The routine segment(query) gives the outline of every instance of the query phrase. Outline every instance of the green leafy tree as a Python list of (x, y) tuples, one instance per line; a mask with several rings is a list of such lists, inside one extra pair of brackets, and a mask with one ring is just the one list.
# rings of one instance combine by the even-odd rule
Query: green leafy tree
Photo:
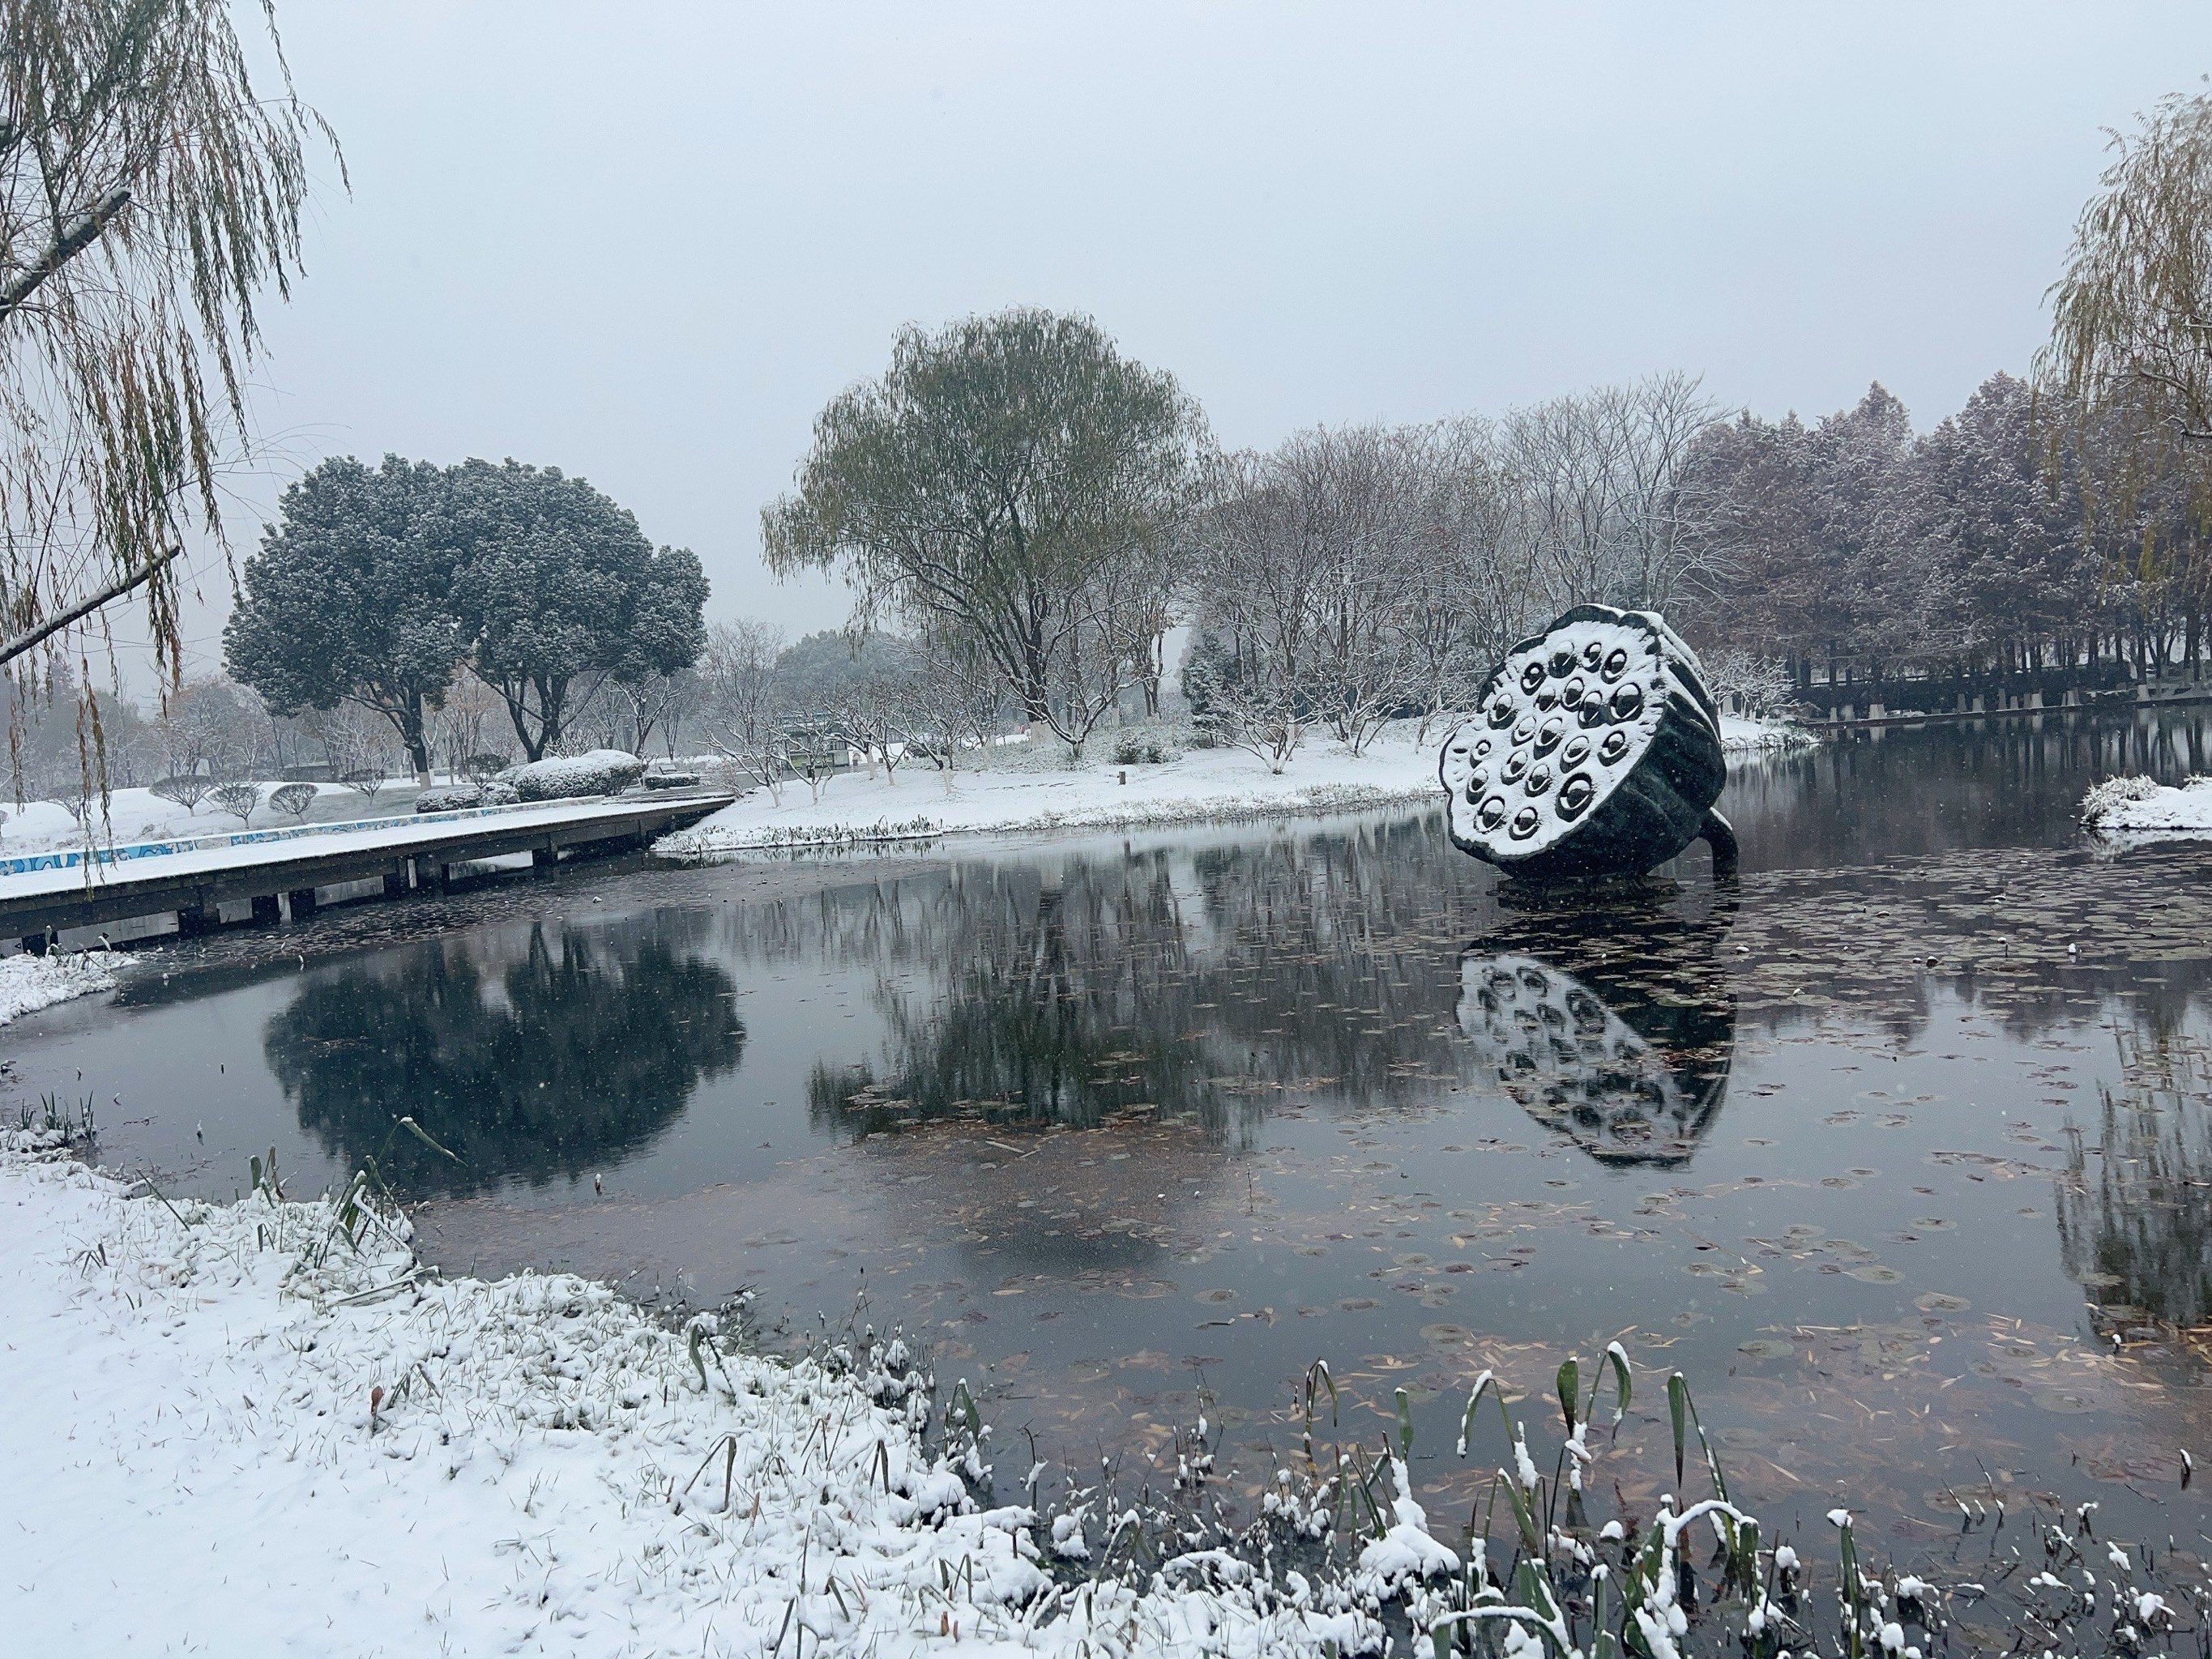
[(1170, 375), (1128, 361), (1091, 319), (1025, 308), (960, 320), (933, 334), (912, 327), (900, 334), (886, 374), (845, 391), (819, 414), (795, 491), (763, 509), (767, 562), (780, 575), (809, 568), (839, 569), (859, 588), (862, 621), (890, 617), (922, 633), (951, 632), (973, 640), (1031, 719), (1076, 749), (1139, 668), (1131, 653), (1157, 611), (1155, 584), (1137, 580), (1182, 514), (1203, 428), (1200, 412)]
[[(181, 672), (173, 562), (192, 530), (221, 533), (217, 475), (244, 451), (243, 384), (260, 348), (256, 301), (271, 285), (282, 297), (298, 272), (310, 140), (329, 129), (295, 97), (280, 50), (270, 53), (275, 83), (255, 83), (227, 0), (11, 0), (0, 9), (0, 665), (15, 660), (106, 603), (143, 585), (158, 656), (173, 678)], [(274, 47), (273, 10), (260, 8)]]
[(653, 547), (629, 514), (581, 479), (556, 469), (470, 460), (448, 475), (465, 554), (453, 582), (453, 605), (471, 647), (469, 666), (501, 698), (527, 758), (534, 760), (557, 748), (574, 712), (606, 680), (629, 685), (690, 667), (706, 647), (703, 609), (708, 586), (696, 556), (686, 549)]
[(253, 688), (279, 715), (352, 702), (388, 719), (422, 782), (430, 777), (425, 711), (439, 708), (468, 642), (451, 604), (460, 541), (450, 510), (449, 475), (430, 464), (390, 456), (374, 471), (349, 457), (328, 459), (284, 492), (280, 526), (267, 534), (261, 552), (245, 563), (238, 600), (224, 633), (226, 658), (232, 676)]

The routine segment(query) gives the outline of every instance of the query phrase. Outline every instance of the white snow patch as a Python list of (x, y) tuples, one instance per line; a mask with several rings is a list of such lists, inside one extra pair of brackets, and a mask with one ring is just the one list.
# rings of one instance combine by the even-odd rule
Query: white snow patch
[(1449, 1575), (1459, 1570), (1455, 1554), (1430, 1534), (1425, 1510), (1413, 1496), (1403, 1460), (1393, 1459), (1392, 1467), (1395, 1492), (1392, 1505), (1394, 1522), (1382, 1536), (1363, 1547), (1358, 1562), (1361, 1571), (1377, 1575), (1384, 1583), (1417, 1582), (1434, 1575)]
[(136, 958), (118, 951), (89, 951), (75, 953), (21, 954), (0, 960), (0, 1026), (22, 1016), (68, 1000), (113, 988), (122, 969), (132, 964)]
[(2212, 835), (2212, 778), (2191, 777), (2179, 787), (2159, 785), (2146, 776), (2124, 776), (2102, 780), (2086, 793), (2080, 813), (2083, 824), (2111, 836), (2197, 837)]
[(794, 1623), (829, 1652), (910, 1659), (927, 1651), (1267, 1656), (1373, 1651), (1382, 1628), (1365, 1613), (1317, 1611), (1213, 1571), (1055, 1586), (1040, 1568), (1031, 1510), (976, 1510), (927, 1455), (884, 1377), (688, 1347), (602, 1285), (564, 1275), (446, 1281), (416, 1261), (398, 1217), (373, 1220), (351, 1251), (331, 1203), (282, 1203), (260, 1192), (235, 1206), (139, 1198), (72, 1161), (0, 1152), (0, 1398), (9, 1401), (0, 1468), (12, 1521), (0, 1607), (12, 1650), (102, 1653), (207, 1644), (242, 1652), (761, 1653)]

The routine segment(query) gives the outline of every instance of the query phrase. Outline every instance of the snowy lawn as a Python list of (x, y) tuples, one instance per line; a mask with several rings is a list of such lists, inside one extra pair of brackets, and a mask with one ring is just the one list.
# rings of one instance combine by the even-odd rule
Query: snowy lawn
[[(657, 1326), (604, 1285), (567, 1276), (447, 1281), (416, 1264), (397, 1217), (343, 1212), (255, 1192), (234, 1206), (140, 1197), (51, 1152), (54, 1131), (0, 1131), (0, 1393), (9, 1422), (0, 1455), (11, 1524), (0, 1602), (10, 1650), (27, 1652), (765, 1654), (793, 1628), (832, 1653), (1279, 1654), (1371, 1650), (1382, 1631), (1368, 1611), (1399, 1592), (1364, 1568), (1347, 1592), (1268, 1579), (1212, 1550), (1124, 1583), (1048, 1577), (1043, 1565), (1106, 1548), (1104, 1516), (1043, 1525), (1027, 1506), (981, 1508), (959, 1468), (981, 1470), (971, 1448), (937, 1459), (922, 1449), (933, 1400), (896, 1342), (878, 1344), (848, 1369), (758, 1359)], [(1401, 1524), (1425, 1533), (1418, 1505), (1403, 1500)]]
[[(94, 842), (101, 844), (163, 840), (234, 832), (248, 826), (206, 799), (193, 811), (138, 787), (112, 791), (104, 821), (95, 801), (90, 826)], [(252, 814), (251, 829), (280, 828), (297, 822), (320, 823), (410, 813), (416, 790), (412, 780), (386, 784), (373, 799), (348, 785), (317, 784), (317, 799), (301, 821), (276, 812), (265, 805), (266, 793), (281, 785), (263, 783), (264, 804)], [(9, 805), (0, 828), (0, 855), (82, 847), (87, 832), (59, 802), (42, 800)]]
[[(1438, 796), (1437, 758), (1444, 732), (1432, 724), (1431, 741), (1416, 743), (1411, 722), (1387, 730), (1357, 757), (1337, 743), (1302, 745), (1279, 775), (1248, 751), (1231, 749), (1195, 750), (1165, 763), (1127, 765), (1088, 758), (1080, 767), (995, 767), (945, 774), (911, 764), (888, 776), (858, 769), (831, 778), (814, 800), (803, 781), (784, 785), (777, 800), (760, 788), (695, 827), (662, 838), (653, 850), (669, 855), (890, 841), (972, 832), (1028, 833), (1064, 829), (1120, 829), (1360, 809)], [(1728, 716), (1723, 721), (1723, 744), (1734, 754), (1813, 742), (1800, 729)], [(1110, 732), (1093, 742), (1095, 753), (1111, 749)]]

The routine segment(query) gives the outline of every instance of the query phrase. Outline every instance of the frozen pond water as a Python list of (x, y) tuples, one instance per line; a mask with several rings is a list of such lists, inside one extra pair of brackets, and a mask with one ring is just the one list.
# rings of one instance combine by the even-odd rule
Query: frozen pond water
[[(210, 1194), (242, 1186), (247, 1154), (273, 1147), (294, 1190), (319, 1187), (373, 1156), (420, 1208), (428, 1251), (452, 1271), (568, 1267), (702, 1304), (749, 1286), (769, 1340), (805, 1340), (818, 1320), (902, 1323), (975, 1386), (1010, 1459), (1024, 1428), (1054, 1460), (1173, 1453), (1200, 1409), (1230, 1429), (1232, 1502), (1295, 1441), (1294, 1380), (1326, 1355), (1354, 1421), (1408, 1390), (1431, 1514), (1464, 1513), (1489, 1462), (1451, 1457), (1459, 1401), (1485, 1365), (1539, 1396), (1560, 1358), (1620, 1339), (1650, 1376), (1624, 1433), (1653, 1455), (1607, 1462), (1661, 1476), (1664, 1368), (1686, 1371), (1734, 1480), (1759, 1506), (1816, 1517), (1842, 1494), (1916, 1546), (1958, 1534), (1960, 1503), (2100, 1502), (2117, 1530), (2187, 1537), (2197, 1524), (2177, 1453), (2211, 1446), (2212, 1397), (2185, 1328), (2212, 1323), (2212, 846), (2095, 852), (2071, 823), (2082, 789), (2112, 770), (2212, 770), (2212, 722), (2183, 710), (1894, 731), (1751, 767), (1722, 800), (1744, 844), (1741, 891), (1717, 896), (1698, 849), (1648, 890), (1582, 915), (1519, 910), (1443, 838), (1439, 811), (991, 848), (834, 866), (598, 866), (455, 901), (380, 906), (155, 952), (118, 995), (30, 1016), (6, 1034), (11, 1097), (95, 1100), (104, 1160)], [(444, 1159), (392, 1127), (405, 1110), (460, 1155)]]

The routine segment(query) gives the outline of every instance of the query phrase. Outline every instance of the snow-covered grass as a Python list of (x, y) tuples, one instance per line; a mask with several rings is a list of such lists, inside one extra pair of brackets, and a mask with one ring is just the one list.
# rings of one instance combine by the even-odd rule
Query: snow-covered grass
[(27, 953), (0, 959), (0, 1025), (61, 1001), (113, 988), (121, 970), (133, 963), (135, 958), (121, 952), (87, 951), (66, 954), (33, 955)]
[(1799, 723), (1756, 717), (1724, 714), (1720, 717), (1719, 728), (1723, 750), (1736, 755), (1817, 746), (1820, 738)]
[[(1195, 749), (1157, 765), (1089, 759), (1077, 767), (1049, 763), (1038, 752), (1019, 751), (1002, 764), (944, 775), (908, 764), (891, 775), (857, 769), (836, 775), (813, 799), (803, 782), (784, 785), (777, 799), (759, 789), (693, 828), (663, 837), (653, 850), (670, 856), (877, 844), (977, 832), (1023, 834), (1073, 829), (1117, 830), (1360, 810), (1438, 797), (1437, 757), (1443, 731), (1431, 722), (1430, 741), (1419, 741), (1410, 722), (1388, 729), (1357, 757), (1341, 744), (1310, 742), (1298, 749), (1279, 774), (1251, 753), (1231, 748)], [(1799, 729), (1728, 716), (1723, 719), (1723, 746), (1741, 755), (1812, 739)], [(1093, 750), (1110, 751), (1109, 732), (1100, 734)]]
[[(1180, 1507), (1126, 1508), (1093, 1487), (1048, 1513), (1034, 1505), (1036, 1470), (998, 1483), (1020, 1501), (994, 1504), (985, 1429), (962, 1384), (945, 1394), (892, 1334), (853, 1332), (795, 1363), (744, 1352), (706, 1316), (672, 1328), (598, 1283), (565, 1275), (445, 1279), (413, 1254), (407, 1220), (356, 1180), (340, 1200), (289, 1201), (265, 1170), (242, 1201), (214, 1205), (131, 1190), (69, 1156), (70, 1124), (0, 1129), (0, 1395), (9, 1403), (0, 1471), (12, 1521), (0, 1602), (10, 1651), (775, 1655), (797, 1635), (823, 1655), (914, 1659), (927, 1652), (1005, 1659), (1339, 1659), (1489, 1628), (1504, 1655), (1582, 1652), (1591, 1624), (1635, 1630), (1650, 1653), (1735, 1652), (1763, 1637), (1807, 1651), (1838, 1623), (1837, 1595), (1716, 1490), (1713, 1497), (1574, 1534), (1547, 1530), (1567, 1492), (1606, 1492), (1607, 1443), (1588, 1430), (1630, 1407), (1631, 1364), (1616, 1344), (1586, 1380), (1570, 1361), (1555, 1387), (1570, 1419), (1558, 1462), (1527, 1445), (1552, 1389), (1538, 1386), (1514, 1413), (1490, 1371), (1476, 1377), (1460, 1421), (1460, 1455), (1498, 1459), (1500, 1534), (1472, 1538), (1468, 1560), (1435, 1535), (1407, 1478), (1413, 1434), (1403, 1389), (1382, 1447), (1312, 1444), (1338, 1395), (1318, 1361), (1304, 1382), (1304, 1448), (1263, 1492), (1263, 1517), (1240, 1534), (1214, 1522), (1202, 1419), (1174, 1479)], [(1838, 1509), (1856, 1650), (1903, 1653), (1902, 1626), (1940, 1634), (1948, 1624), (1942, 1591), (1915, 1577), (1864, 1576)], [(2104, 1637), (2091, 1561), (2063, 1539), (2033, 1586), (2038, 1628)], [(2130, 1565), (2124, 1620), (2162, 1635), (2175, 1621)], [(1680, 1564), (1718, 1545), (1729, 1559), (1686, 1604)], [(1664, 1384), (1679, 1461), (1695, 1407), (1679, 1374)]]
[(1320, 1655), (1373, 1649), (1381, 1626), (1345, 1592), (1332, 1612), (1225, 1557), (1182, 1571), (1071, 1579), (1063, 1560), (1089, 1553), (1081, 1518), (1044, 1532), (1029, 1506), (979, 1507), (975, 1443), (925, 1451), (932, 1395), (893, 1340), (853, 1360), (785, 1363), (729, 1351), (708, 1318), (671, 1331), (600, 1285), (567, 1276), (445, 1280), (415, 1260), (404, 1219), (356, 1192), (347, 1204), (285, 1202), (264, 1186), (230, 1206), (140, 1196), (51, 1152), (51, 1133), (0, 1131), (0, 1396), (9, 1402), (0, 1469), (12, 1521), (0, 1601), (10, 1646), (25, 1652), (214, 1650), (242, 1653), (767, 1653), (794, 1629), (836, 1653), (1004, 1652)]
[(2188, 837), (2212, 836), (2212, 778), (2191, 777), (2179, 787), (2163, 786), (2144, 776), (2118, 776), (2100, 781), (2085, 794), (2080, 811), (2084, 825), (2112, 835)]

